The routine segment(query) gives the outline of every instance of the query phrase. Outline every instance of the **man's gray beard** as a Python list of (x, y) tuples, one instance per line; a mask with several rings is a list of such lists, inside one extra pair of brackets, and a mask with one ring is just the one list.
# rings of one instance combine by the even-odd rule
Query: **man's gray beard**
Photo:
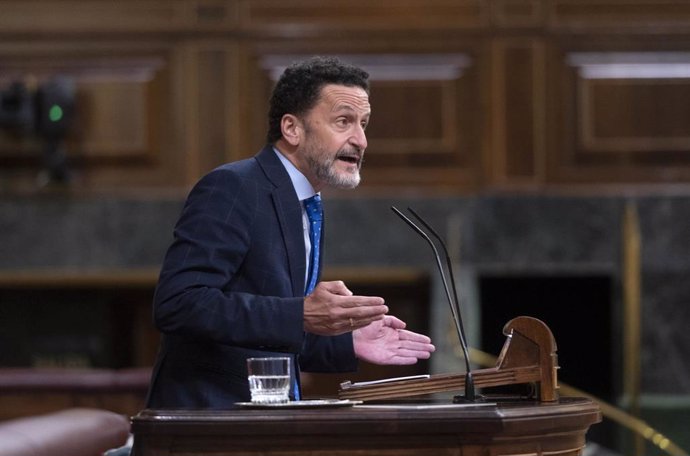
[(355, 173), (344, 176), (333, 172), (333, 160), (329, 160), (326, 162), (321, 162), (308, 155), (308, 161), (311, 168), (319, 180), (325, 183), (332, 188), (343, 189), (352, 189), (357, 187), (361, 180), (359, 170)]

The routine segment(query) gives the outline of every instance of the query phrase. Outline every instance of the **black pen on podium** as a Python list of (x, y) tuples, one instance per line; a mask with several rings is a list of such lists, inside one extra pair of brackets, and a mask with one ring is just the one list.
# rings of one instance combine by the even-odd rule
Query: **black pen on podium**
[(458, 402), (463, 401), (474, 402), (477, 400), (472, 373), (469, 360), (469, 351), (466, 341), (464, 329), (461, 316), (458, 296), (452, 269), (452, 264), (445, 244), (442, 239), (430, 225), (425, 221), (414, 211), (408, 207), (408, 211), (435, 237), (443, 249), (446, 259), (446, 265), (452, 283), (453, 291), (452, 297), (438, 250), (436, 246), (427, 233), (394, 206), (390, 208), (416, 232), (426, 240), (432, 248), (442, 281), (461, 345), (465, 361), (466, 370), (465, 379), (465, 393), (464, 397), (455, 396), (453, 401)]

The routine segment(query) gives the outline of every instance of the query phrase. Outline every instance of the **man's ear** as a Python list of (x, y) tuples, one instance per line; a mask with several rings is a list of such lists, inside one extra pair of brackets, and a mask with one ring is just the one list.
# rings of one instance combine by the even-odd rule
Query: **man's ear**
[(285, 114), (281, 120), (281, 132), (283, 137), (290, 145), (294, 146), (298, 146), (300, 143), (302, 138), (303, 128), (300, 120), (295, 116), (291, 114)]

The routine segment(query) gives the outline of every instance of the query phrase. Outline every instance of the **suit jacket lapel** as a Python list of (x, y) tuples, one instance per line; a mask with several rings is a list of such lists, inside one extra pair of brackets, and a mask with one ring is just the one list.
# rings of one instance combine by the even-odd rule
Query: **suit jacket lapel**
[(302, 210), (291, 180), (287, 172), (273, 150), (271, 146), (267, 146), (255, 157), (266, 175), (273, 185), (272, 196), (275, 211), (286, 248), (293, 296), (304, 296), (304, 283), (306, 272), (306, 259), (302, 220)]

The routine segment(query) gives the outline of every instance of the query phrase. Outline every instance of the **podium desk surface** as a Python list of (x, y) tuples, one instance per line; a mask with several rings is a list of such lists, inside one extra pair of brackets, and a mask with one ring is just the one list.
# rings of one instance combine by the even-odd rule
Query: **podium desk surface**
[(585, 445), (585, 435), (590, 426), (602, 420), (598, 405), (589, 399), (565, 397), (556, 402), (544, 403), (525, 401), (452, 405), (411, 402), (388, 402), (384, 404), (366, 404), (335, 408), (267, 409), (238, 408), (226, 410), (144, 410), (132, 418), (135, 456), (157, 456), (178, 454), (215, 455), (356, 455), (361, 456), (464, 455), (545, 455), (574, 456), (580, 454)]

